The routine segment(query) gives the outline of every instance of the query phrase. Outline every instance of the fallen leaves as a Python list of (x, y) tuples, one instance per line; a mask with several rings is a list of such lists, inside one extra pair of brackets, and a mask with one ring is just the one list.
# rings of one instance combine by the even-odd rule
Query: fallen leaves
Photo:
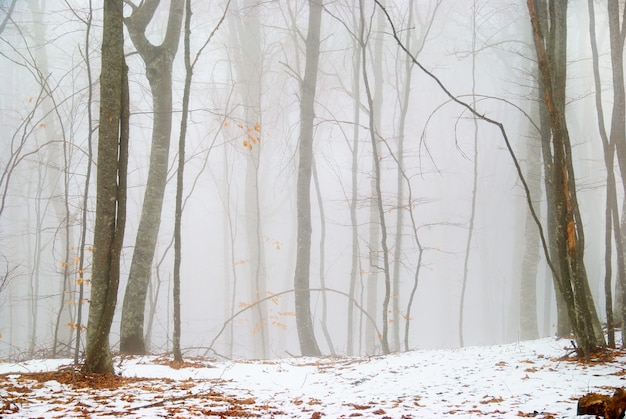
[[(157, 378), (125, 377), (115, 375), (93, 374), (84, 374), (72, 368), (65, 368), (57, 371), (25, 373), (0, 375), (0, 385), (3, 391), (0, 407), (0, 414), (10, 414), (18, 412), (21, 406), (28, 405), (48, 406), (45, 410), (56, 417), (102, 415), (125, 416), (138, 411), (146, 411), (151, 416), (185, 417), (194, 416), (241, 417), (257, 417), (281, 413), (269, 404), (258, 405), (253, 397), (242, 398), (217, 392), (212, 389), (221, 381), (217, 380), (177, 380)], [(40, 391), (45, 385), (52, 389), (61, 386), (58, 390), (44, 392)], [(171, 365), (178, 368), (182, 365)], [(192, 403), (185, 402), (193, 399)]]
[[(49, 363), (60, 370), (41, 373), (13, 372), (42, 370), (39, 362), (15, 364), (0, 374), (0, 417), (46, 417), (50, 418), (85, 417), (119, 417), (130, 419), (145, 417), (187, 418), (191, 417), (240, 418), (254, 417), (351, 418), (397, 418), (438, 417), (448, 415), (497, 418), (504, 417), (561, 417), (575, 400), (566, 386), (574, 387), (583, 380), (572, 381), (568, 375), (587, 377), (590, 381), (600, 376), (602, 381), (589, 386), (597, 391), (617, 380), (615, 375), (625, 373), (623, 353), (603, 354), (606, 365), (589, 363), (583, 365), (573, 357), (564, 362), (551, 352), (545, 356), (526, 351), (523, 357), (518, 355), (517, 348), (504, 354), (500, 351), (493, 357), (484, 356), (483, 349), (445, 352), (460, 369), (447, 369), (449, 361), (441, 362), (425, 352), (366, 358), (296, 358), (288, 360), (239, 361), (223, 362), (205, 358), (187, 358), (185, 363), (176, 363), (167, 356), (124, 357), (116, 356), (116, 369), (121, 375), (89, 375), (61, 362)], [(537, 399), (536, 388), (558, 394), (554, 397)], [(563, 379), (564, 371), (568, 372), (564, 386), (550, 387), (550, 383)]]
[(482, 404), (501, 403), (505, 400), (501, 397), (492, 397), (487, 395), (486, 394), (480, 402)]

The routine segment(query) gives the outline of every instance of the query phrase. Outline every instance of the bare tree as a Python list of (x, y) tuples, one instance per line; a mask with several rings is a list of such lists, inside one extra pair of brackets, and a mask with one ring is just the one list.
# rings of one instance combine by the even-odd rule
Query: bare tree
[[(389, 258), (389, 251), (387, 237), (387, 229), (384, 210), (381, 183), (381, 167), (380, 148), (378, 138), (378, 119), (379, 113), (375, 109), (380, 106), (381, 100), (380, 91), (373, 92), (367, 69), (368, 56), (365, 32), (365, 16), (364, 3), (360, 0), (360, 15), (361, 23), (359, 39), (361, 40), (362, 56), (362, 71), (365, 88), (369, 114), (369, 135), (372, 148), (372, 163), (373, 167), (372, 180), (373, 211), (377, 216), (377, 220), (370, 216), (371, 229), (380, 230), (380, 234), (370, 234), (370, 271), (381, 270), (384, 276), (384, 297), (381, 310), (382, 316), (382, 335), (381, 339), (382, 351), (386, 354), (390, 353), (389, 341), (389, 326), (388, 311), (391, 295), (391, 278)], [(379, 255), (377, 249), (379, 244), (381, 245), (383, 267), (379, 267)], [(370, 292), (368, 286), (368, 301)], [(374, 281), (370, 276), (369, 281)], [(368, 312), (371, 305), (368, 304)], [(381, 24), (379, 19), (379, 29)], [(382, 20), (385, 17), (381, 15)]]
[[(350, 214), (351, 236), (351, 267), (349, 287), (348, 317), (347, 320), (347, 354), (350, 356), (354, 355), (354, 343), (355, 339), (354, 334), (355, 327), (354, 314), (354, 305), (350, 302), (355, 299), (357, 283), (362, 282), (363, 276), (363, 270), (361, 269), (357, 209), (359, 203), (358, 184), (358, 174), (359, 162), (358, 157), (359, 151), (360, 109), (361, 105), (360, 94), (361, 68), (361, 42), (355, 34), (353, 34), (352, 81), (353, 111), (353, 123), (351, 160), (351, 190), (349, 210)], [(354, 18), (354, 23), (356, 34), (361, 33), (360, 26), (362, 24), (361, 19)]]
[(528, 4), (533, 30), (533, 36), (541, 78), (543, 82), (545, 102), (549, 113), (552, 139), (553, 158), (551, 168), (555, 189), (556, 248), (558, 255), (559, 274), (554, 278), (566, 302), (573, 330), (582, 353), (586, 356), (605, 344), (604, 338), (590, 293), (583, 259), (584, 243), (583, 227), (579, 214), (569, 135), (565, 118), (566, 44), (566, 2), (549, 1), (549, 35), (547, 47), (539, 21), (534, 0), (529, 0)]
[(123, 241), (126, 217), (126, 175), (128, 155), (128, 139), (129, 119), (127, 70), (124, 54), (123, 15), (123, 0), (111, 0), (104, 3), (103, 26), (102, 59), (100, 82), (100, 118), (98, 148), (96, 222), (94, 234), (93, 271), (85, 359), (82, 371), (94, 373), (113, 373), (114, 369), (110, 352), (109, 335), (117, 300), (120, 271), (120, 257)]
[[(243, 142), (246, 162), (244, 203), (245, 211), (245, 227), (248, 256), (246, 265), (249, 276), (250, 301), (256, 301), (267, 293), (267, 276), (266, 257), (263, 244), (263, 217), (261, 209), (262, 201), (262, 186), (261, 166), (263, 159), (263, 145), (260, 140), (264, 129), (262, 122), (262, 100), (265, 54), (263, 54), (262, 23), (259, 15), (260, 7), (255, 1), (246, 0), (242, 2), (236, 13), (229, 20), (231, 43), (237, 46), (234, 52), (234, 62), (238, 79), (237, 89), (243, 104), (243, 120), (240, 124), (246, 132)], [(267, 326), (267, 305), (256, 305), (251, 313), (252, 321), (252, 335), (255, 357), (269, 358), (269, 334)]]
[(297, 183), (297, 214), (298, 228), (295, 276), (294, 280), (297, 328), (302, 356), (317, 356), (321, 354), (315, 337), (310, 305), (310, 277), (311, 237), (311, 206), (310, 202), (311, 174), (313, 159), (313, 124), (315, 116), (314, 104), (317, 79), (320, 42), (320, 36), (322, 5), (320, 0), (309, 0), (309, 18), (308, 33), (306, 43), (306, 61), (304, 78), (301, 82), (299, 153)]
[[(570, 143), (564, 140), (566, 130), (563, 113), (556, 109), (550, 84), (552, 80), (546, 54), (544, 39), (541, 33), (533, 0), (529, 0), (528, 5), (532, 23), (534, 39), (541, 72), (546, 88), (546, 104), (551, 114), (551, 124), (554, 137), (559, 137), (554, 147), (559, 154), (554, 165), (562, 181), (557, 188), (562, 195), (560, 203), (561, 217), (554, 217), (565, 225), (560, 226), (561, 238), (558, 263), (571, 270), (567, 274), (575, 273), (577, 281), (567, 282), (559, 276), (550, 255), (543, 227), (537, 215), (527, 182), (503, 124), (478, 112), (473, 107), (452, 94), (438, 78), (421, 64), (404, 45), (388, 12), (379, 0), (375, 0), (377, 7), (381, 9), (389, 22), (394, 39), (411, 60), (418, 66), (420, 70), (436, 83), (441, 91), (453, 102), (466, 109), (481, 120), (498, 128), (525, 192), (527, 204), (539, 231), (544, 254), (555, 278), (564, 295), (572, 296), (572, 287), (576, 288), (577, 299), (566, 299), (569, 313), (575, 320), (573, 330), (581, 352), (587, 356), (594, 350), (604, 344), (602, 330), (596, 328), (597, 312), (589, 307), (590, 295), (582, 261), (582, 227), (575, 198), (575, 187), (572, 167), (567, 165), (565, 155)], [(559, 20), (565, 17), (563, 5), (556, 2), (551, 5), (560, 7), (554, 19)], [(564, 20), (559, 22), (553, 21), (554, 25), (563, 25)], [(553, 64), (563, 66), (563, 60)], [(559, 81), (564, 82), (563, 74), (560, 74)]]
[[(620, 5), (618, 0), (608, 0), (609, 29), (611, 52), (611, 61), (613, 81), (613, 105), (609, 138), (610, 142), (609, 147), (615, 147), (624, 190), (626, 190), (626, 100), (626, 92), (624, 79), (623, 56), (626, 33), (626, 15), (622, 15), (622, 21), (620, 27)], [(622, 335), (626, 332), (626, 288), (626, 278), (622, 269), (618, 277), (621, 293), (621, 298), (617, 305), (621, 307), (620, 318), (622, 326)], [(626, 232), (626, 223), (622, 222), (620, 227), (621, 231), (621, 236), (615, 239), (618, 243), (618, 259), (623, 261), (624, 249), (620, 249), (621, 243), (623, 243)], [(605, 160), (608, 172), (613, 166), (612, 162), (607, 162), (608, 159), (613, 160), (612, 151), (605, 149)], [(626, 220), (626, 208), (624, 206), (622, 218)], [(616, 203), (610, 202), (611, 207), (616, 207)], [(626, 7), (623, 6), (623, 14), (626, 14)], [(607, 200), (612, 199), (607, 196)]]
[(182, 22), (184, 1), (174, 1), (170, 3), (168, 23), (164, 39), (160, 45), (154, 45), (146, 38), (146, 30), (153, 17), (160, 2), (156, 0), (145, 0), (137, 6), (127, 1), (134, 11), (125, 20), (131, 40), (146, 65), (146, 76), (149, 82), (153, 101), (153, 124), (149, 171), (129, 276), (124, 298), (120, 331), (120, 350), (126, 353), (142, 354), (146, 352), (144, 336), (144, 315), (148, 284), (157, 241), (167, 176), (168, 162), (172, 123), (172, 64), (178, 48)]

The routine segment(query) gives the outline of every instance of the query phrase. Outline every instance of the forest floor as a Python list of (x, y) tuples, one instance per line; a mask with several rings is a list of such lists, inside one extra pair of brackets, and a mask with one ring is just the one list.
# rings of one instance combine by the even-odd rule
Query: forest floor
[(74, 368), (69, 360), (34, 360), (18, 363), (0, 363), (0, 418), (58, 418), (79, 417), (98, 418), (115, 417), (134, 418), (251, 417), (274, 418), (435, 418), (446, 416), (457, 418), (575, 418), (578, 398), (589, 392), (612, 394), (614, 389), (626, 385), (626, 352), (617, 350), (604, 353), (598, 358), (583, 362), (575, 358), (570, 340), (544, 339), (503, 345), (445, 350), (420, 350), (384, 356), (351, 358), (294, 358), (266, 361), (222, 361), (191, 359), (181, 364), (172, 362), (169, 358), (154, 356), (116, 358), (116, 376), (83, 375)]

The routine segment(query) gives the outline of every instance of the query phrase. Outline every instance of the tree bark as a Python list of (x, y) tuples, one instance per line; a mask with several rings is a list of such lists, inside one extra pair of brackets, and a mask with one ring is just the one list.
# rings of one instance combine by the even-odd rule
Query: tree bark
[[(371, 239), (374, 235), (380, 243), (382, 254), (382, 270), (384, 277), (384, 288), (385, 292), (381, 310), (382, 316), (382, 335), (380, 339), (382, 352), (386, 354), (390, 353), (388, 311), (391, 295), (391, 278), (387, 237), (387, 229), (382, 199), (381, 176), (381, 168), (379, 155), (378, 132), (376, 125), (378, 121), (378, 113), (375, 109), (380, 106), (382, 93), (377, 90), (372, 94), (367, 68), (367, 57), (366, 38), (364, 33), (365, 25), (365, 18), (363, 6), (363, 1), (360, 1), (361, 32), (359, 36), (362, 43), (362, 70), (369, 111), (369, 134), (372, 151), (372, 198), (374, 202), (371, 209), (378, 217), (377, 221), (370, 214), (371, 231), (380, 231), (380, 239), (377, 234), (370, 234), (370, 263), (371, 275), (379, 270), (378, 243)], [(381, 15), (379, 23), (379, 28), (385, 25)], [(368, 300), (369, 298), (369, 286), (368, 288)], [(371, 276), (368, 281), (372, 281)]]
[(158, 5), (159, 0), (146, 0), (133, 10), (132, 15), (125, 19), (131, 39), (146, 66), (146, 75), (148, 79), (153, 99), (153, 113), (154, 117), (149, 171), (129, 276), (123, 303), (120, 336), (120, 350), (125, 353), (136, 354), (146, 354), (144, 335), (144, 315), (148, 286), (156, 245), (167, 177), (168, 161), (172, 122), (172, 64), (178, 48), (184, 4), (182, 1), (172, 1), (170, 5), (168, 25), (163, 43), (158, 46), (151, 44), (146, 37), (146, 28), (152, 19)]
[(309, 0), (309, 23), (306, 44), (306, 57), (305, 74), (300, 86), (301, 93), (300, 114), (299, 156), (297, 182), (297, 218), (298, 222), (297, 251), (294, 285), (295, 291), (296, 322), (301, 352), (305, 356), (317, 356), (321, 354), (315, 337), (310, 306), (310, 277), (311, 233), (311, 205), (310, 201), (311, 175), (313, 155), (313, 124), (315, 116), (314, 103), (318, 69), (322, 4), (320, 0)]
[[(622, 25), (620, 28), (620, 13), (618, 0), (608, 0), (608, 8), (609, 26), (612, 68), (613, 84), (613, 107), (610, 134), (610, 143), (615, 147), (617, 154), (619, 167), (623, 185), (624, 191), (626, 191), (626, 97), (623, 64), (624, 40), (626, 33), (626, 8), (624, 8), (624, 16), (622, 20)], [(619, 314), (621, 319), (622, 329), (622, 336), (626, 331), (626, 294), (624, 290), (626, 278), (622, 276), (619, 278), (622, 291), (621, 295), (622, 299), (620, 302), (621, 309)], [(619, 255), (623, 259), (624, 255), (623, 253)]]
[[(524, 236), (524, 247), (521, 268), (521, 274), (519, 302), (519, 327), (521, 340), (534, 339), (539, 337), (537, 314), (537, 276), (539, 261), (539, 246), (540, 240), (538, 232), (530, 211), (526, 210)], [(533, 193), (536, 202), (540, 202), (541, 192), (541, 145), (537, 133), (530, 134), (526, 145), (527, 157), (526, 176), (529, 188)], [(538, 105), (533, 105), (534, 109), (538, 109)], [(540, 113), (536, 111), (532, 115)]]
[(539, 69), (544, 86), (544, 96), (549, 115), (552, 135), (553, 163), (550, 169), (554, 180), (556, 229), (555, 234), (558, 257), (559, 272), (553, 272), (559, 288), (565, 299), (574, 334), (581, 352), (585, 356), (604, 345), (604, 338), (596, 323), (597, 314), (589, 290), (583, 258), (584, 244), (583, 229), (578, 210), (575, 181), (573, 170), (570, 141), (565, 118), (566, 45), (566, 2), (550, 1), (548, 6), (550, 28), (546, 46), (533, 0), (527, 0), (533, 30), (533, 34)]
[[(358, 40), (354, 44), (352, 76), (353, 112), (352, 154), (351, 171), (351, 184), (350, 213), (351, 235), (351, 269), (349, 287), (349, 295), (347, 319), (347, 355), (351, 356), (355, 354), (354, 347), (355, 340), (354, 333), (355, 326), (353, 301), (355, 298), (357, 281), (362, 279), (362, 272), (360, 260), (359, 241), (359, 230), (357, 214), (358, 199), (359, 143), (360, 107), (360, 80), (361, 46)], [(360, 18), (358, 21), (360, 25)]]
[[(239, 90), (244, 106), (244, 116), (243, 127), (247, 130), (252, 130), (253, 134), (246, 133), (244, 138), (245, 155), (246, 159), (244, 200), (246, 241), (248, 252), (247, 271), (248, 269), (250, 303), (257, 301), (267, 294), (267, 276), (261, 206), (261, 178), (260, 174), (262, 151), (262, 144), (256, 140), (262, 137), (262, 117), (263, 63), (264, 59), (259, 11), (254, 0), (244, 0), (236, 14), (231, 14), (229, 18), (231, 42), (238, 47), (234, 50), (237, 76), (241, 82)], [(253, 353), (255, 358), (269, 358), (269, 335), (267, 307), (265, 304), (257, 304), (251, 314)]]
[(104, 3), (103, 39), (102, 48), (102, 71), (100, 79), (100, 118), (98, 148), (96, 221), (94, 235), (93, 268), (90, 306), (87, 330), (86, 356), (82, 371), (94, 373), (114, 373), (109, 342), (109, 333), (116, 305), (119, 280), (120, 255), (123, 241), (126, 215), (126, 173), (128, 154), (128, 92), (127, 69), (125, 64), (123, 42), (123, 0), (111, 0)]

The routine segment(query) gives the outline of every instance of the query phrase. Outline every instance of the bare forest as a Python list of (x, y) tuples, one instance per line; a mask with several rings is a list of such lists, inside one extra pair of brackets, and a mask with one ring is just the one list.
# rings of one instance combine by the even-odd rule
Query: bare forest
[(624, 248), (626, 233), (626, 137), (623, 59), (626, 30), (623, 1), (501, 0), (169, 0), (62, 0), (1, 0), (0, 5), (0, 145), (0, 360), (71, 357), (88, 372), (113, 372), (111, 353), (258, 359), (298, 356), (364, 356), (416, 350), (501, 344), (550, 336), (571, 336), (580, 356), (621, 344), (618, 331), (626, 322)]

